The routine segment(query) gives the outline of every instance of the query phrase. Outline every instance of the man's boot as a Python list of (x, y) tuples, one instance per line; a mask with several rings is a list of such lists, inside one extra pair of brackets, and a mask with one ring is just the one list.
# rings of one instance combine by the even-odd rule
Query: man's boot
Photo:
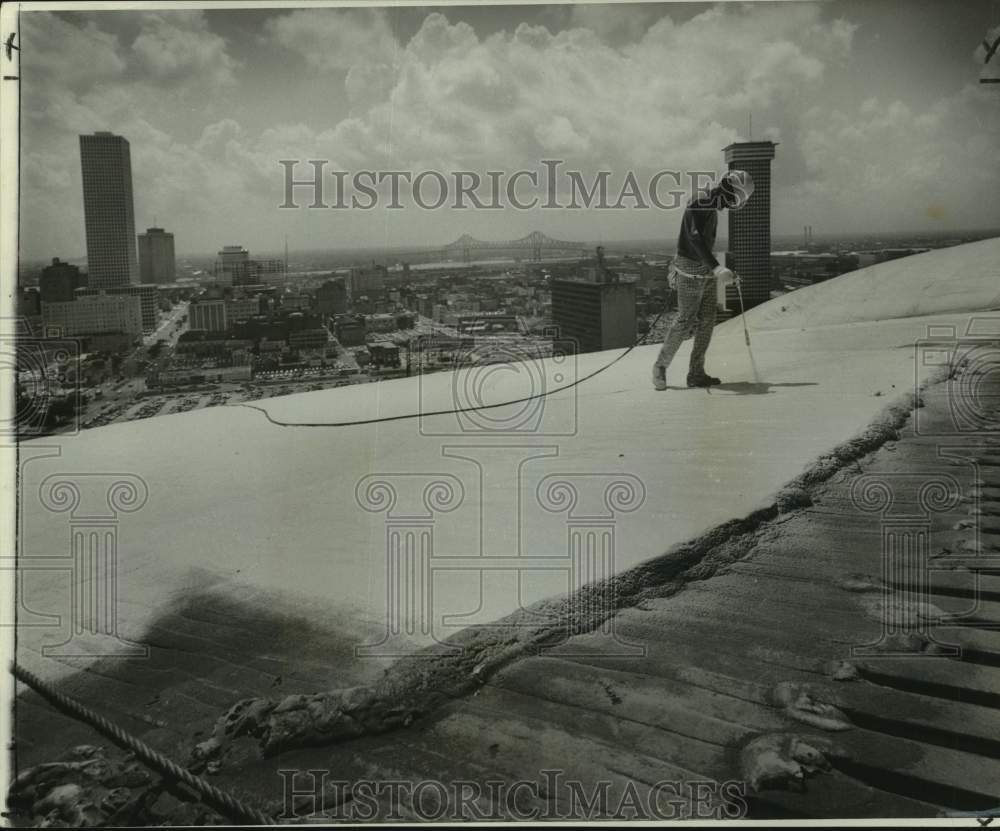
[(709, 375), (703, 371), (689, 373), (687, 377), (687, 387), (709, 387), (720, 384), (720, 379)]
[(658, 364), (654, 364), (652, 375), (653, 385), (656, 390), (666, 390), (667, 388), (665, 373), (666, 371), (665, 367)]

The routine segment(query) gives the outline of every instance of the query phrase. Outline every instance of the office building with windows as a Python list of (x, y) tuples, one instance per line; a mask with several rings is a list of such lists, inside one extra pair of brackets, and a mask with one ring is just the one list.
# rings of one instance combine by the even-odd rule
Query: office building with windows
[(189, 330), (194, 331), (201, 331), (214, 332), (227, 331), (229, 327), (225, 299), (202, 300), (192, 301), (189, 307)]
[(152, 284), (136, 284), (102, 289), (87, 286), (76, 290), (76, 297), (86, 297), (104, 294), (112, 296), (130, 296), (139, 298), (142, 326), (142, 331), (147, 333), (155, 330), (157, 325), (159, 295), (157, 286)]
[(53, 258), (51, 264), (43, 269), (39, 278), (40, 301), (45, 302), (69, 302), (73, 300), (77, 289), (87, 284), (87, 280), (81, 273), (77, 266), (63, 262), (58, 258)]
[(315, 299), (316, 311), (322, 315), (331, 316), (343, 314), (347, 312), (347, 291), (344, 279), (331, 279), (326, 281), (316, 290)]
[(226, 245), (218, 253), (214, 271), (216, 282), (223, 285), (238, 285), (248, 273), (249, 259), (249, 252), (241, 245)]
[[(748, 172), (754, 181), (754, 193), (739, 211), (728, 211), (728, 250), (725, 264), (740, 275), (743, 300), (747, 309), (770, 300), (771, 280), (770, 250), (771, 246), (771, 163), (775, 156), (776, 143), (768, 141), (735, 143), (724, 148), (724, 157), (729, 169), (739, 169)], [(735, 287), (728, 287), (726, 306), (731, 310), (739, 311), (739, 300)]]
[[(606, 283), (567, 279), (553, 280), (551, 286), (553, 324), (558, 327), (560, 341), (576, 344), (575, 351), (581, 353), (628, 347), (636, 341), (636, 296), (634, 283)], [(561, 347), (559, 351), (569, 351)]]
[(247, 297), (242, 296), (238, 297), (224, 298), (226, 325), (229, 327), (236, 323), (244, 322), (260, 314), (260, 299), (255, 296)]
[(175, 282), (176, 276), (174, 235), (157, 227), (153, 227), (138, 236), (139, 267), (141, 282), (147, 284), (158, 284)]
[(109, 288), (137, 283), (139, 279), (135, 234), (130, 146), (126, 138), (107, 132), (79, 136), (81, 163), (89, 284), (90, 288)]
[(132, 341), (142, 335), (142, 317), (139, 297), (130, 295), (96, 294), (76, 297), (73, 301), (42, 303), (42, 316), (46, 332), (53, 335), (68, 337), (106, 333), (123, 333)]
[(218, 253), (214, 268), (214, 282), (224, 286), (253, 286), (285, 280), (285, 261), (273, 259), (250, 259), (248, 250), (239, 245), (226, 245)]

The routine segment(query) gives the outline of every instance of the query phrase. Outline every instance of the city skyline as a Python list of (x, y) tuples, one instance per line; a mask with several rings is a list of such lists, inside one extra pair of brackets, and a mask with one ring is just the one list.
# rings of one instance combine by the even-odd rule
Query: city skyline
[[(671, 244), (679, 210), (508, 211), (279, 210), (283, 176), (279, 158), (328, 159), (333, 170), (516, 170), (558, 157), (580, 171), (650, 174), (659, 169), (720, 172), (723, 146), (749, 138), (780, 141), (781, 155), (773, 170), (774, 235), (796, 235), (807, 222), (821, 235), (866, 231), (943, 231), (1000, 227), (1000, 211), (993, 196), (1000, 179), (994, 160), (1000, 120), (993, 87), (978, 84), (977, 45), (995, 24), (988, 3), (968, 3), (960, 16), (937, 4), (918, 3), (922, 12), (901, 20), (892, 4), (837, 2), (737, 5), (664, 4), (570, 7), (543, 6), (218, 10), (22, 13), (22, 257), (75, 259), (83, 249), (80, 169), (67, 149), (79, 134), (105, 129), (128, 139), (136, 156), (136, 227), (163, 225), (176, 234), (178, 254), (202, 254), (236, 243), (274, 251), (286, 235), (291, 249), (418, 247), (430, 240), (446, 243), (466, 232), (482, 239), (517, 238), (537, 229), (557, 238), (586, 240), (662, 239)], [(717, 41), (726, 44), (725, 58), (707, 65), (691, 47)], [(946, 34), (955, 49), (920, 51)]]

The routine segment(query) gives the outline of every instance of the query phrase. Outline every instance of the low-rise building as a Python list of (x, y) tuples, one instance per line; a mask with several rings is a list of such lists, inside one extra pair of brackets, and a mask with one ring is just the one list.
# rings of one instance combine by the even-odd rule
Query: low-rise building
[(42, 303), (42, 317), (47, 335), (58, 331), (59, 335), (71, 337), (76, 336), (120, 332), (134, 340), (141, 336), (143, 331), (141, 306), (139, 296), (114, 294), (96, 294), (76, 297), (73, 301)]
[(397, 330), (396, 316), (391, 314), (373, 314), (366, 320), (368, 331), (379, 332), (389, 332)]
[(86, 279), (77, 266), (63, 262), (58, 258), (53, 258), (51, 264), (43, 269), (39, 277), (39, 286), (40, 300), (47, 303), (56, 302), (71, 302), (75, 297), (75, 292), (80, 288), (86, 285)]
[(158, 316), (158, 309), (159, 291), (157, 285), (142, 283), (107, 287), (102, 289), (98, 288), (84, 287), (78, 288), (75, 293), (77, 297), (94, 296), (99, 294), (133, 296), (139, 299), (142, 324), (142, 331), (147, 333), (155, 330)]
[(237, 383), (251, 380), (252, 370), (249, 364), (226, 366), (190, 366), (172, 367), (160, 371), (154, 376), (150, 376), (149, 383), (158, 384), (162, 386), (176, 386), (211, 383)]
[(772, 274), (772, 283), (775, 288), (799, 288), (823, 281), (857, 269), (860, 260), (856, 254), (825, 252), (793, 251), (771, 251), (770, 259)]
[(286, 267), (283, 260), (275, 259), (254, 259), (248, 263), (246, 277), (241, 279), (238, 284), (250, 285), (255, 284), (272, 284), (278, 282), (283, 282), (286, 276)]
[(351, 297), (355, 298), (370, 291), (383, 289), (390, 280), (388, 269), (381, 265), (373, 265), (369, 267), (353, 267), (349, 273), (347, 285)]
[(329, 340), (329, 333), (324, 327), (305, 329), (290, 332), (288, 340), (289, 347), (299, 350), (304, 349), (321, 349), (325, 347)]
[(332, 316), (347, 313), (347, 291), (344, 279), (328, 279), (317, 289), (315, 297), (315, 307), (317, 312), (325, 316)]
[(17, 308), (17, 315), (20, 317), (33, 318), (41, 315), (41, 299), (39, 290), (32, 287), (21, 287), (18, 289)]
[(227, 316), (226, 301), (221, 299), (191, 301), (189, 308), (189, 329), (197, 331), (218, 332), (226, 331), (229, 327)]
[(83, 337), (83, 347), (87, 352), (98, 353), (120, 353), (126, 351), (134, 342), (134, 336), (121, 332), (89, 334)]
[(283, 294), (280, 299), (281, 303), (281, 309), (284, 311), (305, 311), (309, 309), (311, 305), (311, 301), (309, 296), (304, 294)]
[(230, 328), (233, 324), (248, 320), (260, 313), (260, 300), (256, 297), (234, 297), (225, 299), (226, 323)]
[(365, 344), (366, 332), (365, 324), (355, 318), (345, 317), (337, 320), (335, 324), (335, 334), (338, 341), (345, 346), (356, 346)]
[(240, 351), (249, 350), (253, 347), (253, 340), (229, 337), (225, 332), (210, 332), (195, 330), (181, 333), (178, 339), (175, 351), (178, 356), (214, 357), (221, 359), (231, 356)]
[(273, 338), (262, 338), (258, 344), (258, 352), (261, 354), (278, 354), (287, 350), (288, 346), (287, 341), (283, 339)]
[(372, 365), (376, 368), (383, 367), (400, 367), (400, 348), (394, 344), (388, 343), (375, 343), (369, 345), (368, 349)]
[(242, 245), (228, 245), (219, 250), (212, 274), (214, 280), (218, 285), (243, 286), (280, 282), (284, 280), (286, 270), (284, 261), (276, 259), (251, 259), (247, 250)]

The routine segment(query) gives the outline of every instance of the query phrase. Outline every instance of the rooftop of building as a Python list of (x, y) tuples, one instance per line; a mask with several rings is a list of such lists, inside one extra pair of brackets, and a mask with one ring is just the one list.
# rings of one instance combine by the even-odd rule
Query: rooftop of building
[[(685, 389), (686, 345), (668, 372), (668, 391), (654, 391), (648, 377), (658, 346), (466, 369), (124, 423), (21, 445), (24, 552), (65, 551), (69, 518), (40, 504), (40, 487), (49, 477), (104, 470), (139, 478), (149, 495), (139, 511), (119, 518), (119, 634), (156, 645), (150, 661), (138, 666), (42, 657), (40, 647), (61, 635), (43, 627), (19, 631), (18, 661), (114, 712), (139, 712), (158, 693), (151, 717), (165, 726), (129, 722), (155, 745), (176, 755), (206, 737), (222, 710), (244, 697), (330, 692), (314, 702), (326, 715), (349, 699), (361, 714), (354, 729), (332, 722), (355, 740), (260, 757), (253, 739), (235, 741), (213, 782), (265, 807), (275, 806), (279, 767), (326, 768), (347, 778), (498, 776), (510, 782), (556, 765), (583, 783), (705, 778), (753, 781), (755, 810), (795, 816), (917, 816), (984, 805), (997, 778), (995, 702), (1000, 644), (988, 626), (947, 633), (983, 659), (964, 662), (851, 660), (850, 647), (879, 635), (880, 517), (852, 501), (852, 477), (869, 473), (893, 483), (952, 475), (963, 489), (1000, 492), (995, 451), (978, 450), (979, 469), (941, 459), (935, 437), (961, 442), (947, 386), (928, 386), (929, 439), (919, 432), (911, 394), (938, 373), (925, 339), (998, 338), (1000, 238), (874, 265), (774, 300), (747, 312), (753, 361), (738, 317), (717, 327), (707, 367), (726, 382), (711, 391)], [(641, 662), (592, 654), (601, 622), (581, 612), (570, 567), (567, 534), (598, 526), (613, 529), (613, 560), (600, 576), (615, 580), (622, 645), (646, 649)], [(391, 529), (432, 527), (433, 632), (411, 615), (412, 632), (385, 645)], [(24, 599), (33, 611), (59, 608), (67, 586), (48, 572)], [(954, 507), (933, 526), (951, 550), (965, 543)], [(968, 589), (948, 584), (933, 599), (944, 610), (968, 608)], [(51, 712), (23, 709), (28, 738), (51, 734)], [(814, 760), (808, 786), (791, 793), (776, 787), (782, 775), (802, 778), (806, 758)], [(568, 627), (581, 633), (554, 653), (532, 653)], [(995, 602), (980, 599), (980, 621), (1000, 623)], [(291, 700), (286, 706), (307, 732), (318, 729)], [(94, 742), (69, 722), (63, 740)], [(271, 738), (295, 729), (276, 713)], [(26, 742), (26, 753), (44, 760), (43, 745)], [(461, 647), (450, 657), (437, 638)], [(490, 410), (454, 413), (473, 404)]]

